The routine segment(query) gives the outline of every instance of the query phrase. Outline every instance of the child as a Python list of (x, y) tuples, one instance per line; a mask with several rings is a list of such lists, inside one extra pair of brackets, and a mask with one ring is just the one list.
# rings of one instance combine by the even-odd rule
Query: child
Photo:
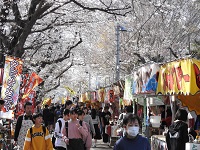
[(23, 150), (53, 150), (52, 142), (51, 141), (51, 137), (49, 133), (49, 132), (46, 127), (44, 127), (41, 125), (43, 121), (41, 113), (34, 113), (33, 116), (34, 125), (29, 129), (28, 130), (25, 139), (24, 146)]

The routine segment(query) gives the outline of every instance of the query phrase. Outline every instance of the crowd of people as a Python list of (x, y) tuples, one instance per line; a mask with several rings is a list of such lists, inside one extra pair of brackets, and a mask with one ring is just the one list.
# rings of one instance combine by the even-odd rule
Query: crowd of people
[[(111, 113), (108, 111), (110, 107), (106, 106), (103, 108), (96, 109), (88, 107), (73, 105), (72, 101), (68, 100), (64, 105), (52, 105), (50, 106), (46, 105), (42, 108), (41, 102), (36, 102), (36, 106), (32, 115), (32, 103), (28, 102), (24, 105), (24, 114), (18, 117), (15, 128), (14, 137), (14, 145), (18, 146), (19, 150), (52, 150), (53, 148), (59, 150), (64, 150), (68, 149), (73, 150), (90, 150), (91, 147), (96, 147), (97, 140), (99, 140), (103, 138), (103, 142), (108, 143), (109, 141), (109, 137), (105, 130), (106, 125), (110, 125)], [(53, 138), (51, 138), (51, 134), (53, 134)], [(39, 145), (38, 141), (42, 141)], [(95, 141), (92, 144), (92, 139)]]
[[(53, 150), (53, 148), (57, 150), (89, 150), (93, 147), (97, 147), (97, 140), (103, 140), (103, 142), (109, 144), (111, 137), (106, 131), (106, 127), (111, 124), (111, 120), (113, 121), (112, 115), (109, 111), (109, 106), (101, 107), (97, 109), (93, 108), (75, 105), (69, 100), (62, 106), (58, 105), (52, 106), (45, 105), (43, 109), (41, 106), (41, 102), (37, 102), (37, 103), (33, 114), (32, 103), (26, 102), (24, 106), (24, 115), (18, 116), (15, 128), (14, 137), (14, 145), (18, 147), (19, 150)], [(135, 115), (132, 106), (126, 106), (124, 110), (116, 121), (116, 126), (123, 128), (122, 133), (119, 138), (114, 144), (113, 150), (130, 150), (134, 147), (135, 150), (150, 150), (151, 146), (148, 138), (144, 137), (140, 134), (141, 124), (141, 117), (142, 115), (140, 110), (140, 115)], [(166, 134), (166, 141), (168, 150), (185, 150), (185, 143), (189, 141), (189, 133), (195, 138), (197, 134), (193, 131), (188, 132), (188, 126), (187, 122), (188, 118), (188, 112), (184, 109), (178, 109), (175, 115), (175, 119), (172, 123), (172, 114), (169, 109), (165, 110), (163, 106), (160, 106), (161, 126), (164, 125), (168, 127), (168, 131)], [(199, 129), (200, 125), (199, 116), (198, 116), (194, 127)], [(4, 106), (4, 101), (0, 99), (0, 109)], [(0, 129), (5, 130), (4, 126), (0, 126)]]

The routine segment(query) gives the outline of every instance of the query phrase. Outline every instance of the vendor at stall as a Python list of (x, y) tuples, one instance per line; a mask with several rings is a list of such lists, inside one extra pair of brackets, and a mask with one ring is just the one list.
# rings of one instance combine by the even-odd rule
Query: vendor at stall
[(167, 115), (165, 119), (162, 119), (161, 126), (165, 126), (169, 127), (171, 125), (172, 121), (172, 113), (170, 108), (169, 107), (166, 111)]
[(170, 126), (167, 134), (166, 139), (168, 150), (185, 150), (185, 143), (189, 141), (188, 131), (188, 127), (187, 122), (186, 124), (188, 114), (186, 110), (182, 109), (178, 109), (175, 115), (175, 121)]

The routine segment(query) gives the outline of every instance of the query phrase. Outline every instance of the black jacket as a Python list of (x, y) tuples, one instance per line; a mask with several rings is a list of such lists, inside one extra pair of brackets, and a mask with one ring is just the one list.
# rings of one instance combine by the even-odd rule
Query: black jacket
[(185, 150), (185, 143), (189, 141), (188, 132), (188, 126), (185, 122), (178, 120), (180, 121), (176, 121), (171, 124), (169, 128), (168, 132), (166, 136), (166, 139), (168, 150)]

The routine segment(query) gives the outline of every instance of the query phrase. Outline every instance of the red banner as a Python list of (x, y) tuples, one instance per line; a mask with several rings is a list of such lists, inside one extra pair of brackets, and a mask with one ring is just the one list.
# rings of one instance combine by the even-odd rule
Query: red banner
[(35, 91), (31, 91), (28, 96), (24, 99), (23, 99), (18, 103), (17, 107), (18, 109), (17, 110), (17, 114), (20, 115), (24, 113), (24, 104), (28, 101), (32, 103), (33, 104), (32, 107), (32, 112), (34, 112), (35, 105), (35, 101), (36, 93)]
[(33, 72), (30, 77), (29, 81), (26, 87), (25, 88), (24, 94), (22, 98), (23, 99), (25, 99), (27, 96), (28, 98), (28, 96), (35, 87), (39, 85), (39, 84), (43, 82), (42, 78), (40, 78), (37, 74)]

